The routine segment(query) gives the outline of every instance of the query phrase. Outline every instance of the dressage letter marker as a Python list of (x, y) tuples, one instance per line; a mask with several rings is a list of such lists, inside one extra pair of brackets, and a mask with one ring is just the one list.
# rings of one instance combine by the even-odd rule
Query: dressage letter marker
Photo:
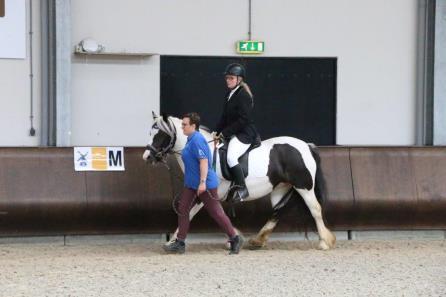
[(74, 159), (75, 171), (125, 171), (124, 162), (124, 151), (123, 147), (74, 147)]
[(241, 41), (237, 42), (237, 52), (240, 54), (260, 54), (264, 52), (264, 42), (262, 41), (255, 41), (250, 40), (246, 41)]

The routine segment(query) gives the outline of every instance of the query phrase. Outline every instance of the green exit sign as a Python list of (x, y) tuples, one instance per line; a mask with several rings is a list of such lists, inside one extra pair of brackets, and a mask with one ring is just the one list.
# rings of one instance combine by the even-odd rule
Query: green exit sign
[(238, 41), (237, 44), (237, 52), (241, 54), (259, 54), (264, 52), (264, 42), (262, 41), (255, 41), (250, 40), (246, 41)]

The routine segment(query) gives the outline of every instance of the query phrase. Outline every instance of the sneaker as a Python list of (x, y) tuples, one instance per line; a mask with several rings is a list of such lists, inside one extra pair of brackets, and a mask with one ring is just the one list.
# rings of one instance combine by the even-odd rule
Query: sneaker
[(244, 241), (244, 239), (242, 236), (238, 235), (235, 236), (235, 237), (230, 240), (230, 253), (228, 254), (238, 254), (243, 245)]
[(163, 247), (164, 251), (168, 253), (181, 254), (185, 253), (185, 242), (177, 239), (175, 241), (164, 245)]

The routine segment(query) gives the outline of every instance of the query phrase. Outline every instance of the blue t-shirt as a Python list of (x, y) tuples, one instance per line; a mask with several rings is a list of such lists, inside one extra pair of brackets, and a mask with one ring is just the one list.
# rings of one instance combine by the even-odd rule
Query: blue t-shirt
[(203, 135), (200, 132), (196, 131), (188, 137), (187, 142), (182, 152), (182, 159), (184, 163), (185, 167), (185, 172), (184, 183), (186, 187), (193, 189), (198, 189), (200, 181), (200, 159), (208, 159), (208, 172), (206, 180), (206, 185), (207, 189), (213, 189), (218, 187), (218, 178), (215, 172), (212, 168), (212, 156), (208, 145)]

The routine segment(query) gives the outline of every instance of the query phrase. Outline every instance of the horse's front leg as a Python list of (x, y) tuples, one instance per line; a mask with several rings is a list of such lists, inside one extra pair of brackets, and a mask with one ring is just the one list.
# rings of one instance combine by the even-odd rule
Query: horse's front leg
[[(194, 204), (194, 205), (191, 209), (189, 213), (189, 221), (192, 221), (193, 217), (199, 212), (204, 205), (201, 201), (200, 203)], [(174, 233), (170, 239), (171, 240), (167, 242), (166, 245), (175, 241), (177, 237), (178, 231), (179, 231), (178, 226)]]

